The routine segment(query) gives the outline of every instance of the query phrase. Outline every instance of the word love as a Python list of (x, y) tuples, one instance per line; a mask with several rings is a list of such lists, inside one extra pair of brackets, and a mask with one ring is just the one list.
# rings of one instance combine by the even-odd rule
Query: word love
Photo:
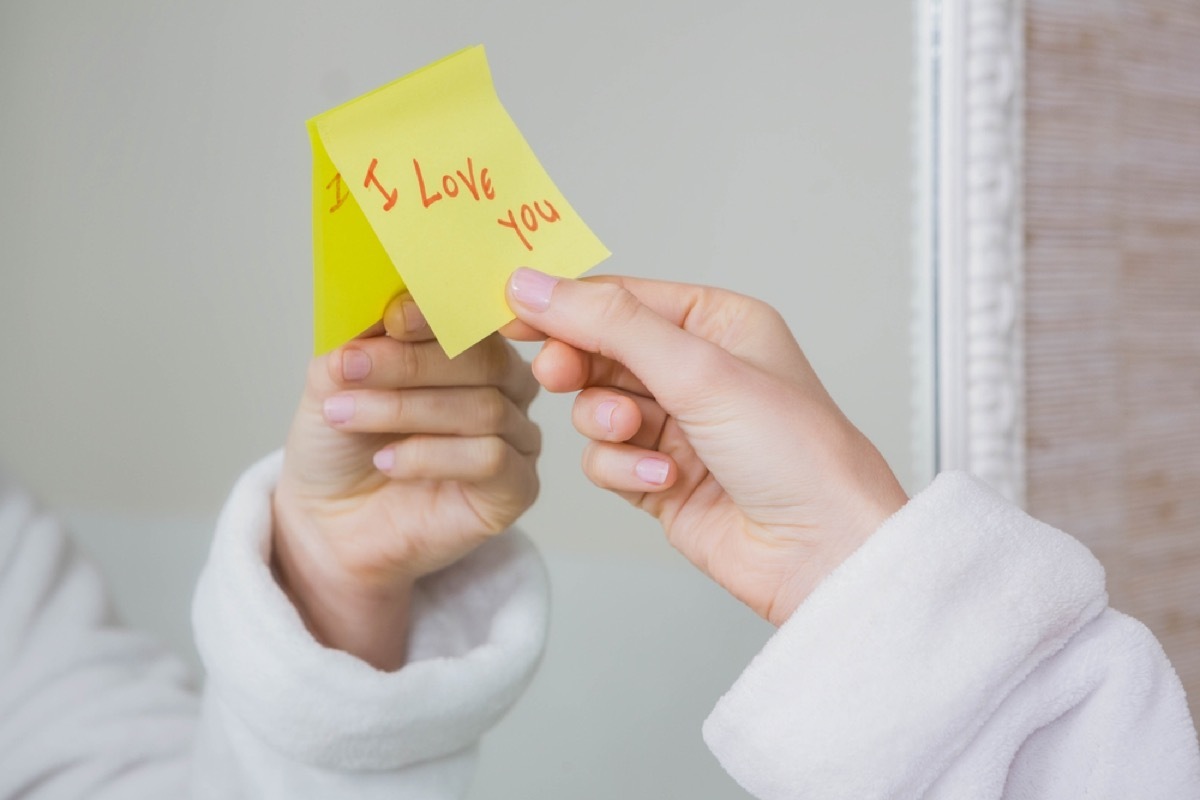
[[(484, 167), (477, 174), (473, 159), (468, 157), (464, 168), (428, 181), (419, 160), (414, 158), (412, 164), (416, 193), (424, 209), (431, 209), (439, 203), (457, 200), (469, 202), (495, 201), (496, 189), (488, 168)], [(531, 252), (534, 248), (528, 235), (537, 232), (542, 225), (558, 222), (562, 216), (548, 199), (505, 209), (505, 215), (496, 219), (497, 224), (513, 231), (523, 246)], [(363, 188), (378, 190), (383, 199), (383, 211), (391, 211), (396, 205), (400, 196), (399, 189), (384, 182), (379, 176), (380, 163), (378, 158), (373, 158), (364, 175)], [(334, 203), (329, 209), (330, 213), (337, 212), (348, 195), (339, 172), (325, 187), (334, 191)]]
[[(473, 160), (467, 157), (467, 174), (456, 170), (457, 180), (451, 175), (442, 175), (441, 186), (446, 197), (455, 198), (460, 194), (459, 180), (476, 202), (481, 199), (480, 189), (487, 200), (495, 200), (495, 191), (486, 167), (480, 173), (478, 181), (475, 176)], [(443, 193), (437, 192), (429, 196), (419, 161), (413, 158), (413, 165), (417, 180), (422, 203), (426, 209), (443, 200)]]
[[(445, 199), (458, 197), (464, 188), (474, 201), (495, 199), (495, 190), (486, 167), (476, 176), (473, 161), (469, 156), (466, 161), (466, 173), (457, 169), (453, 175), (443, 174), (440, 181), (441, 192), (429, 193), (419, 160), (412, 159), (422, 205), (427, 209)], [(560, 219), (559, 213), (548, 200), (529, 204), (523, 204), (518, 211), (507, 209), (507, 218), (500, 218), (496, 220), (499, 225), (513, 230), (525, 248), (532, 251), (533, 246), (526, 234), (536, 232), (542, 222), (553, 223)], [(544, 201), (546, 209), (541, 208)]]

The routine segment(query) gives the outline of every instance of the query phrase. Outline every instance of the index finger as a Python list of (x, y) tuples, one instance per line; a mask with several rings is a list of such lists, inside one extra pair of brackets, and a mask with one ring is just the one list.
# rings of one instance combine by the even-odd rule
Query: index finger
[(433, 388), (468, 386), (495, 386), (519, 405), (527, 404), (536, 395), (537, 387), (529, 368), (512, 346), (499, 336), (491, 335), (453, 359), (447, 358), (439, 344), (433, 341), (401, 342), (386, 336), (355, 340), (313, 362), (324, 375), (328, 390), (351, 388), (374, 389)]
[[(579, 279), (584, 283), (615, 285), (630, 292), (643, 304), (665, 319), (693, 333), (701, 333), (701, 329), (707, 327), (702, 324), (707, 315), (702, 313), (703, 307), (714, 305), (714, 300), (734, 297), (733, 293), (707, 286), (633, 278), (625, 276), (601, 275)], [(518, 318), (500, 328), (500, 333), (507, 338), (517, 341), (541, 341), (547, 338), (547, 334)]]
[(547, 335), (519, 319), (515, 319), (500, 328), (498, 332), (504, 337), (513, 341), (532, 342), (547, 340)]
[(612, 387), (647, 397), (651, 393), (637, 376), (622, 364), (605, 357), (582, 351), (558, 339), (548, 339), (540, 352), (533, 360), (533, 373), (538, 380), (549, 392), (560, 393), (579, 391), (587, 387), (600, 386)]
[[(638, 303), (661, 318), (733, 355), (738, 359), (775, 374), (786, 376), (796, 363), (807, 363), (783, 316), (769, 304), (747, 295), (709, 286), (607, 275), (590, 277), (572, 282), (588, 286), (603, 285), (632, 296)], [(525, 327), (537, 331), (529, 322), (518, 322)]]
[(699, 295), (694, 287), (665, 284), (668, 296), (672, 288), (682, 288), (683, 300), (663, 305), (661, 292), (652, 291), (650, 297), (675, 316), (666, 318), (644, 302), (620, 281), (574, 281), (523, 268), (512, 273), (507, 288), (511, 308), (525, 323), (576, 349), (606, 358), (626, 366), (670, 413), (694, 407), (712, 397), (713, 389), (727, 384), (736, 370), (737, 360), (714, 342), (683, 329)]

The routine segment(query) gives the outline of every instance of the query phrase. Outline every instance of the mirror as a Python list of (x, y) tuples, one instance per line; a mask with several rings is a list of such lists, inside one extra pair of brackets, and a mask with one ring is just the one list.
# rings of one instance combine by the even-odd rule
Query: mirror
[[(915, 91), (933, 63), (907, 4), (886, 2), (717, 4), (625, 0), (596, 4), (520, 0), (509, 3), (158, 3), (35, 5), (5, 8), (0, 29), (0, 107), (6, 109), (0, 163), (6, 182), (0, 224), (6, 259), (0, 306), (0, 359), (11, 375), (0, 404), (0, 458), (67, 518), (109, 578), (124, 617), (190, 654), (187, 607), (216, 513), (233, 479), (250, 463), (281, 444), (303, 381), (310, 336), (307, 118), (470, 43), (486, 44), (500, 97), (565, 195), (615, 254), (597, 270), (720, 285), (767, 299), (782, 311), (833, 396), (880, 449), (911, 493), (931, 479), (935, 463), (933, 307), (933, 178), (932, 93)], [(744, 796), (704, 749), (698, 725), (769, 634), (769, 627), (676, 557), (652, 521), (590, 486), (576, 468), (581, 441), (568, 424), (569, 398), (545, 397), (534, 406), (546, 436), (541, 500), (520, 524), (538, 542), (550, 566), (555, 594), (552, 635), (543, 668), (526, 698), (485, 742), (476, 797)]]

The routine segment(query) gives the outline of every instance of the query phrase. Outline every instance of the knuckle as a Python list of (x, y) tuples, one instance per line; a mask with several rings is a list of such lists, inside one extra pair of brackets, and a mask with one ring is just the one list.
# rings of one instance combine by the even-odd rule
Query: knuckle
[(494, 387), (487, 387), (480, 393), (476, 413), (479, 423), (490, 432), (498, 430), (506, 420), (508, 412), (508, 402), (501, 391)]
[(765, 319), (782, 320), (782, 316), (774, 306), (763, 300), (754, 297), (743, 295), (737, 295), (743, 313), (749, 316), (758, 317)]
[(424, 374), (426, 363), (423, 347), (400, 343), (395, 356), (399, 367), (402, 379), (414, 378)]
[(525, 372), (522, 381), (523, 391), (521, 395), (521, 401), (526, 407), (533, 402), (541, 391), (542, 387), (533, 374), (531, 364), (525, 364)]
[(533, 374), (532, 365), (522, 359), (519, 366), (519, 373), (511, 390), (514, 402), (523, 410), (527, 409), (537, 396), (541, 388)]
[(445, 465), (445, 457), (441, 447), (440, 437), (426, 434), (407, 435), (395, 449), (395, 465), (392, 477), (408, 480), (421, 480), (433, 478)]
[(600, 460), (601, 448), (594, 442), (590, 442), (584, 449), (581, 456), (581, 464), (582, 470), (591, 482), (598, 486), (602, 487), (605, 485), (600, 479)]
[(763, 334), (774, 336), (788, 329), (781, 313), (773, 306), (762, 300), (746, 295), (715, 289), (704, 294), (697, 305), (697, 318), (705, 321), (705, 327), (711, 332), (707, 337), (725, 349), (734, 348), (748, 336), (756, 339)]
[(508, 370), (516, 375), (514, 381), (520, 400), (526, 401), (538, 392), (539, 386), (533, 375), (532, 365), (513, 349), (509, 354)]
[(539, 476), (536, 469), (530, 469), (527, 479), (522, 484), (524, 491), (522, 495), (522, 502), (526, 509), (534, 504), (539, 494), (541, 486)]
[(751, 299), (750, 313), (768, 326), (780, 330), (787, 330), (788, 326), (782, 313), (775, 307), (761, 300)]
[(388, 394), (387, 399), (387, 413), (389, 417), (389, 421), (395, 428), (400, 429), (405, 425), (405, 418), (409, 411), (409, 405), (408, 400), (403, 392), (397, 391), (393, 391)]
[(483, 533), (488, 536), (495, 536), (500, 534), (507, 530), (515, 519), (506, 514), (504, 515), (482, 517), (481, 519), (484, 525), (484, 529)]
[(483, 472), (489, 475), (494, 475), (500, 472), (505, 465), (507, 454), (507, 444), (497, 436), (487, 436), (479, 444), (478, 465)]
[(480, 351), (483, 362), (483, 370), (484, 380), (490, 384), (501, 384), (507, 375), (510, 365), (510, 346), (502, 339), (496, 336), (489, 336), (482, 344)]
[(536, 457), (541, 455), (543, 446), (543, 435), (541, 427), (537, 424), (531, 421), (527, 421), (529, 428), (530, 448), (530, 455)]
[(630, 322), (638, 315), (641, 305), (635, 296), (625, 288), (614, 284), (605, 284), (602, 290), (604, 294), (602, 310), (603, 319), (611, 323), (621, 324)]
[(702, 385), (711, 385), (725, 381), (732, 373), (732, 358), (723, 348), (707, 345), (691, 348), (686, 358), (688, 362), (685, 372), (691, 375)]

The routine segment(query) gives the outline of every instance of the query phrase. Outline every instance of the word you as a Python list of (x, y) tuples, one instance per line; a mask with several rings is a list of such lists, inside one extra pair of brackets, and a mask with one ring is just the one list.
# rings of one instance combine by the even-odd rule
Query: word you
[[(447, 172), (427, 183), (420, 161), (414, 157), (412, 161), (415, 182), (414, 191), (426, 211), (441, 202), (482, 202), (496, 200), (496, 191), (488, 168), (484, 167), (477, 174), (473, 158), (467, 157), (465, 168)], [(547, 199), (505, 209), (505, 215), (495, 219), (498, 225), (512, 230), (526, 249), (532, 251), (534, 247), (529, 235), (537, 232), (541, 226), (556, 223), (562, 218), (559, 212)], [(396, 206), (400, 195), (399, 188), (386, 186), (378, 174), (380, 163), (378, 158), (373, 158), (365, 173), (362, 187), (377, 190), (383, 198), (382, 209), (389, 212)], [(349, 194), (339, 171), (326, 185), (326, 189), (333, 191), (334, 201), (328, 213), (339, 211)]]

